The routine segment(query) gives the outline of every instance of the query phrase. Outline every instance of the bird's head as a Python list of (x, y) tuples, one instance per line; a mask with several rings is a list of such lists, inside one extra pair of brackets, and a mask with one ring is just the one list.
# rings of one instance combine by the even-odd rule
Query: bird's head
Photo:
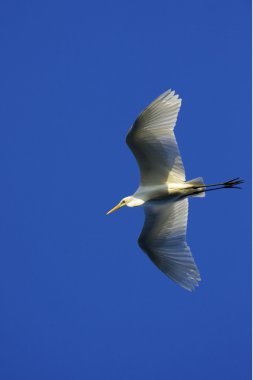
[(143, 204), (144, 202), (143, 200), (136, 198), (133, 196), (130, 196), (123, 198), (116, 206), (109, 211), (108, 211), (106, 215), (107, 215), (115, 211), (124, 206), (133, 207), (139, 206)]

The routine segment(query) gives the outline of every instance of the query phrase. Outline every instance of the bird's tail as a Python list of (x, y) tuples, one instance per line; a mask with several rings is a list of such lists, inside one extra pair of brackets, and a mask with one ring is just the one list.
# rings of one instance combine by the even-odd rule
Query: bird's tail
[(245, 182), (241, 179), (239, 177), (225, 182), (205, 185), (202, 178), (200, 177), (198, 178), (197, 178), (187, 182), (187, 184), (191, 184), (191, 188), (195, 191), (190, 195), (197, 197), (201, 197), (205, 196), (205, 192), (208, 191), (216, 190), (226, 188), (232, 188), (241, 189), (240, 184), (244, 183)]
[(187, 184), (191, 185), (191, 187), (197, 192), (192, 192), (194, 193), (190, 196), (197, 197), (205, 197), (205, 185), (202, 177), (198, 177), (189, 181), (187, 181)]

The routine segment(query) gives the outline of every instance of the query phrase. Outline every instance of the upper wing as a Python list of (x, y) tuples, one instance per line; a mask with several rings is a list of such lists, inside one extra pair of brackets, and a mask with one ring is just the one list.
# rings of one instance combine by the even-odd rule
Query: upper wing
[(188, 290), (193, 290), (200, 280), (200, 275), (189, 248), (186, 242), (186, 233), (188, 214), (188, 199), (185, 198), (177, 201), (152, 201), (146, 202), (144, 206), (145, 214), (145, 222), (140, 236), (138, 242), (141, 248), (147, 253), (150, 258), (158, 267), (158, 268), (174, 281)]
[(178, 95), (174, 95), (174, 91), (168, 90), (154, 101), (140, 114), (127, 134), (126, 142), (134, 154), (139, 166), (141, 174), (141, 185), (145, 186), (165, 183), (166, 181), (178, 182), (185, 181), (185, 172), (173, 130), (176, 123), (178, 114), (181, 104), (181, 99), (178, 99)]

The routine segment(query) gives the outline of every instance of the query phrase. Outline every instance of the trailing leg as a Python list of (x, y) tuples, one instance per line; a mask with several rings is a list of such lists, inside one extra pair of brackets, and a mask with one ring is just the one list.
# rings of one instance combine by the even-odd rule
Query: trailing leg
[(194, 180), (192, 181), (187, 182), (189, 183), (193, 183), (193, 187), (192, 185), (191, 188), (197, 190), (191, 195), (197, 195), (202, 193), (206, 191), (217, 190), (227, 188), (232, 188), (241, 189), (241, 187), (237, 185), (239, 185), (245, 182), (244, 181), (238, 177), (238, 178), (233, 179), (225, 182), (213, 184), (207, 184), (209, 185), (202, 184), (204, 185), (198, 184), (194, 184)]

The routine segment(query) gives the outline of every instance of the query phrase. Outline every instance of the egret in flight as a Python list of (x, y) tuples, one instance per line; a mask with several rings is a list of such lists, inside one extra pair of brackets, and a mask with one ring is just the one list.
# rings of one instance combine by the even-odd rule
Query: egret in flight
[(133, 207), (144, 205), (145, 219), (143, 228), (138, 240), (139, 245), (159, 269), (172, 280), (184, 288), (191, 291), (197, 286), (200, 279), (200, 274), (186, 241), (186, 234), (188, 215), (188, 197), (203, 197), (208, 190), (237, 187), (243, 181), (238, 178), (221, 183), (205, 185), (201, 177), (186, 182), (184, 167), (174, 134), (174, 129), (182, 101), (174, 91), (168, 90), (151, 103), (138, 117), (127, 134), (126, 141), (133, 153), (138, 163), (140, 171), (140, 185), (133, 195), (125, 197), (113, 208), (107, 214), (111, 213), (124, 206)]

